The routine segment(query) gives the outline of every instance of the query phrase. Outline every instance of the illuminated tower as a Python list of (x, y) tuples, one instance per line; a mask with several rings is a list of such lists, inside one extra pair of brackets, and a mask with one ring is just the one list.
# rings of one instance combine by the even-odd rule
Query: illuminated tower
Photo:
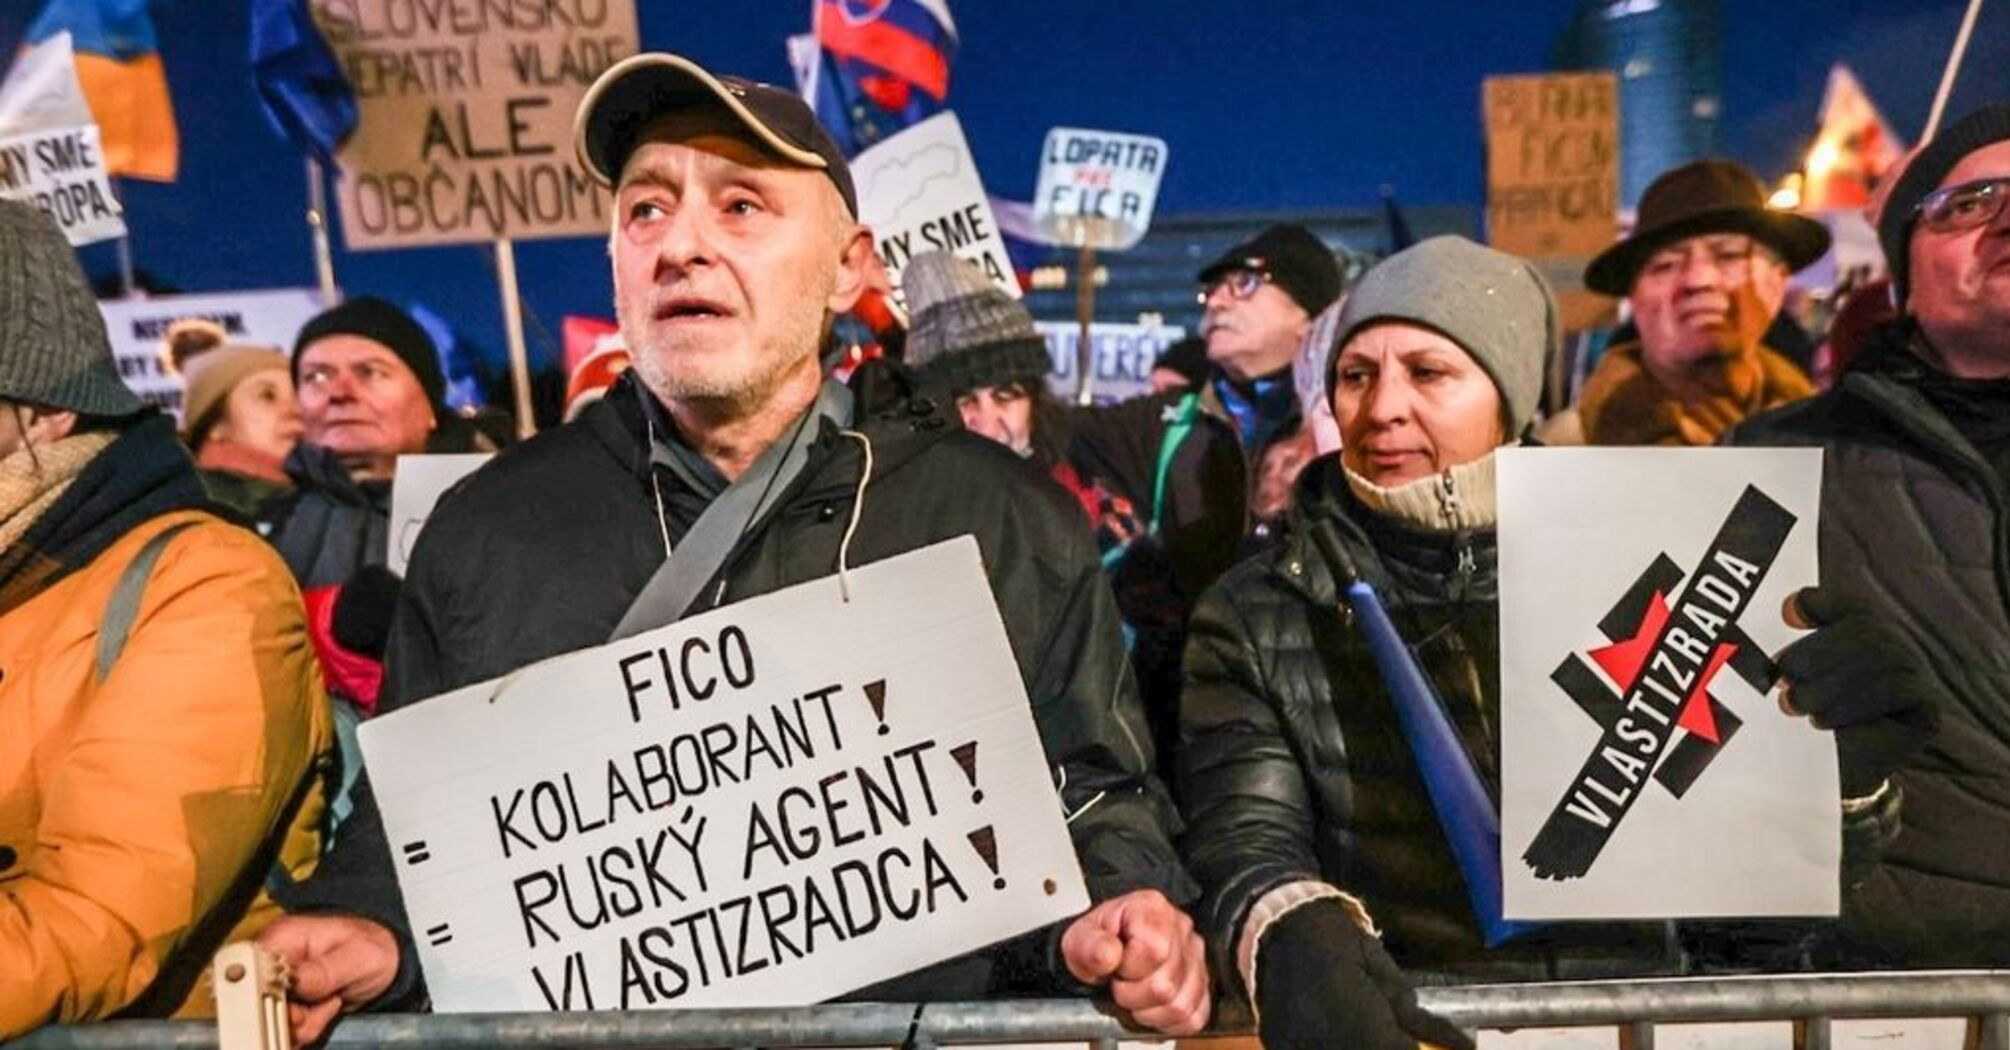
[(1556, 65), (1562, 70), (1601, 69), (1618, 73), (1620, 86), (1621, 206), (1631, 210), (1648, 184), (1661, 172), (1718, 151), (1722, 72), (1718, 0), (1586, 0), (1556, 45)]

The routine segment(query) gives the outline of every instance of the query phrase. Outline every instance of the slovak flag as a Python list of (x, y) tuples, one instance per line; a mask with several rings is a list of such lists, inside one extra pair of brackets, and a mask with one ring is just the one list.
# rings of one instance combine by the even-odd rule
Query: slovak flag
[(1801, 211), (1818, 211), (1863, 208), (1880, 179), (1903, 155), (1906, 148), (1847, 67), (1838, 62), (1832, 67), (1822, 108), (1820, 131), (1805, 163), (1806, 182), (1801, 201)]
[(821, 55), (805, 93), (820, 119), (848, 157), (854, 155), (883, 138), (944, 109), (950, 70), (957, 46), (956, 30), (945, 0), (814, 0), (814, 36)]

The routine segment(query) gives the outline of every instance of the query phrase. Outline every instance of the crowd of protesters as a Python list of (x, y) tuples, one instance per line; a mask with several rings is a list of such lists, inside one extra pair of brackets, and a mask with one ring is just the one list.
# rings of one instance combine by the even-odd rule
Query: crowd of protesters
[[(393, 302), (356, 296), (314, 317), (291, 348), (236, 345), (202, 322), (175, 326), (164, 348), (186, 384), (181, 431), (121, 385), (90, 288), (57, 228), (32, 207), (0, 201), (0, 1039), (54, 1022), (203, 1013), (207, 960), (223, 942), (252, 936), (291, 963), (294, 1033), (313, 1041), (347, 1010), (423, 1008), (426, 994), (369, 778), (352, 741), (356, 721), (567, 653), (964, 534), (976, 537), (1094, 905), (1073, 920), (855, 992), (851, 998), (910, 1001), (1102, 993), (1142, 1029), (1189, 1034), (1220, 1017), (1251, 1020), (1269, 1045), (1470, 1046), (1469, 1035), (1417, 1008), (1414, 983), (2010, 963), (2010, 270), (2010, 103), (1972, 112), (1914, 152), (1874, 205), (1891, 281), (1860, 289), (1821, 349), (1782, 311), (1789, 276), (1829, 250), (1822, 225), (1769, 207), (1753, 173), (1718, 159), (1668, 171), (1645, 192), (1633, 230), (1588, 265), (1585, 286), (1624, 301), (1626, 320), (1570, 407), (1544, 412), (1544, 379), (1564, 337), (1554, 293), (1531, 263), (1450, 235), (1397, 251), (1346, 289), (1332, 250), (1296, 224), (1258, 231), (1197, 273), (1200, 334), (1161, 363), (1151, 394), (1109, 406), (1067, 407), (1048, 392), (1048, 350), (1023, 305), (948, 253), (917, 255), (901, 276), (910, 323), (894, 354), (827, 371), (830, 324), (885, 285), (844, 156), (794, 94), (647, 54), (609, 69), (577, 115), (582, 163), (613, 192), (614, 303), (626, 349), (576, 374), (564, 425), (504, 451), (443, 498), (398, 577), (389, 571), (389, 495), (400, 455), (496, 449), (448, 406), (433, 338)], [(1489, 948), (1374, 646), (1341, 596), (1354, 580), (1374, 585), (1453, 726), (1460, 761), (1499, 798), (1500, 672), (1494, 451), (1508, 445), (1813, 446), (1824, 450), (1819, 585), (1796, 593), (1780, 616), (1808, 633), (1776, 654), (1781, 713), (1833, 734), (1841, 776), (1843, 914), (1835, 921), (1553, 924)]]

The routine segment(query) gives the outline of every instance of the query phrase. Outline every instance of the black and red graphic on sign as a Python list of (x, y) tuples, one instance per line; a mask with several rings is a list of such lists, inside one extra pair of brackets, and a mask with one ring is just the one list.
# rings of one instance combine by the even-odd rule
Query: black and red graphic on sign
[(1565, 657), (1551, 678), (1604, 732), (1522, 858), (1541, 879), (1568, 879), (1585, 876), (1629, 810), (1649, 776), (1679, 800), (1734, 737), (1742, 722), (1710, 689), (1726, 667), (1762, 693), (1770, 687), (1774, 673), (1768, 657), (1737, 625), (1798, 519), (1755, 486), (1746, 486), (1695, 570), (1687, 574), (1666, 553), (1658, 555), (1597, 626), (1608, 644)]

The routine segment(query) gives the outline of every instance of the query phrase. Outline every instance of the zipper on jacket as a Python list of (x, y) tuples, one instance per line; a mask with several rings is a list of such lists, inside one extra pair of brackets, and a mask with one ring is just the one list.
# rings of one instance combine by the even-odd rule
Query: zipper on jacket
[(1463, 598), (1477, 569), (1476, 557), (1472, 547), (1471, 535), (1463, 520), (1463, 502), (1455, 484), (1452, 472), (1448, 469), (1438, 476), (1435, 488), (1441, 511), (1454, 530), (1457, 540), (1455, 575), (1457, 596)]

